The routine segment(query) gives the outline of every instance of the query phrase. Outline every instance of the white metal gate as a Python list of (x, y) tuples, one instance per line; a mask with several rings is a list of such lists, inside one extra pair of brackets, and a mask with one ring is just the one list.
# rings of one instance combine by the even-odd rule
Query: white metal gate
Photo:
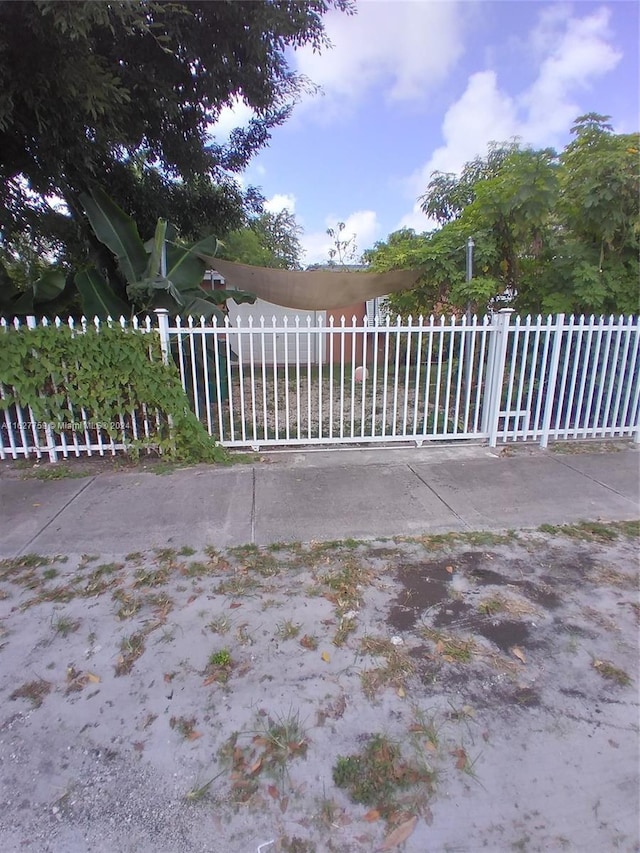
[(172, 353), (196, 413), (219, 442), (229, 447), (264, 447), (304, 445), (381, 444), (486, 438), (493, 447), (499, 441), (537, 440), (545, 447), (549, 439), (626, 436), (639, 437), (640, 382), (639, 327), (637, 318), (517, 318), (511, 323), (512, 310), (506, 309), (491, 318), (433, 319), (392, 323), (344, 321), (339, 324), (285, 318), (281, 321), (214, 324), (176, 321), (172, 326), (165, 314), (158, 312), (165, 354)]

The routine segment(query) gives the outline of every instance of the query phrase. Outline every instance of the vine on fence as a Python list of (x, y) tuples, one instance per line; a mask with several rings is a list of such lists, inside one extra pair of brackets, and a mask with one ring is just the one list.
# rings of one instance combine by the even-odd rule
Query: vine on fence
[(4, 387), (0, 411), (16, 406), (30, 408), (36, 421), (54, 424), (65, 424), (79, 420), (80, 410), (87, 422), (101, 425), (111, 438), (122, 437), (122, 430), (115, 426), (126, 417), (134, 417), (148, 411), (149, 435), (136, 439), (133, 433), (127, 437), (127, 451), (136, 457), (144, 448), (150, 448), (175, 461), (218, 462), (229, 460), (227, 451), (213, 441), (190, 408), (174, 364), (164, 365), (161, 355), (160, 340), (157, 334), (105, 325), (98, 330), (90, 326), (81, 334), (68, 327), (7, 328), (1, 336), (0, 357), (0, 381)]

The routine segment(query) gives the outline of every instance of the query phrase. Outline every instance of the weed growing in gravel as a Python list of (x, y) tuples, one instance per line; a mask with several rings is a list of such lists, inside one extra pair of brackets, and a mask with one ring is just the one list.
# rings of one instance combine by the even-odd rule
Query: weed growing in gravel
[(115, 614), (119, 620), (124, 620), (132, 617), (142, 608), (142, 599), (127, 590), (121, 589), (117, 589), (112, 596), (112, 600), (119, 602), (120, 606)]
[(367, 636), (360, 642), (360, 649), (362, 653), (385, 658), (385, 663), (381, 666), (364, 670), (361, 674), (361, 685), (366, 696), (370, 699), (374, 698), (381, 688), (391, 686), (399, 690), (404, 689), (405, 679), (415, 671), (415, 666), (405, 649), (392, 643), (390, 639)]
[(115, 668), (115, 676), (121, 676), (130, 673), (136, 660), (145, 652), (145, 636), (144, 632), (137, 632), (122, 639), (120, 649), (121, 653)]
[(402, 792), (420, 786), (426, 796), (431, 793), (433, 785), (433, 774), (426, 769), (403, 759), (399, 747), (382, 734), (375, 734), (360, 753), (347, 756), (339, 756), (333, 769), (333, 780), (337, 787), (344, 788), (353, 802), (375, 807), (382, 818), (396, 822), (402, 810)]
[(227, 615), (222, 615), (210, 621), (206, 627), (214, 633), (224, 635), (228, 633), (231, 627), (231, 621)]
[(205, 678), (204, 685), (207, 686), (214, 683), (224, 684), (228, 681), (234, 666), (229, 650), (225, 648), (215, 652), (210, 655), (207, 667), (205, 671)]
[[(258, 730), (251, 732), (234, 732), (218, 751), (218, 759), (222, 764), (231, 769), (231, 793), (233, 801), (243, 803), (249, 801), (259, 788), (258, 776), (265, 775), (279, 782), (279, 788), (270, 785), (268, 790), (271, 797), (278, 798), (284, 794), (284, 788), (290, 762), (297, 758), (306, 757), (308, 739), (300, 721), (298, 713), (290, 711), (288, 715), (276, 718), (269, 717), (261, 718)], [(251, 736), (250, 742), (245, 747), (239, 744), (240, 737)]]
[(221, 581), (215, 590), (216, 594), (234, 597), (240, 597), (252, 593), (258, 588), (259, 584), (257, 580), (245, 572), (238, 571), (226, 580)]
[(301, 627), (301, 623), (295, 623), (290, 620), (286, 620), (276, 625), (276, 637), (282, 640), (292, 639), (296, 638), (299, 634)]
[(422, 628), (420, 632), (423, 637), (431, 641), (435, 644), (435, 650), (436, 654), (449, 663), (470, 663), (473, 654), (476, 650), (476, 645), (472, 639), (464, 639), (445, 634), (433, 629), (427, 628)]
[(51, 625), (55, 635), (59, 635), (65, 638), (79, 629), (81, 624), (81, 620), (76, 620), (63, 616), (53, 616), (51, 620)]

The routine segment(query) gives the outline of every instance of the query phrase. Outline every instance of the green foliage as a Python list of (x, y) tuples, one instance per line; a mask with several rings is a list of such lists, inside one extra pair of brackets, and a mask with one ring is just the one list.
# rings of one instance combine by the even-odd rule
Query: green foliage
[(302, 250), (300, 239), (302, 230), (295, 220), (295, 215), (285, 209), (275, 214), (264, 212), (249, 221), (248, 225), (227, 235), (221, 245), (220, 256), (225, 259), (250, 265), (284, 269), (300, 269)]
[[(156, 333), (146, 333), (103, 325), (99, 332), (89, 325), (84, 333), (76, 333), (68, 327), (9, 328), (3, 333), (0, 351), (0, 377), (6, 392), (0, 402), (0, 410), (6, 410), (15, 405), (30, 409), (36, 421), (54, 424), (67, 424), (79, 421), (83, 409), (90, 424), (101, 424), (108, 435), (120, 441), (123, 431), (117, 424), (146, 408), (150, 412), (149, 423), (151, 433), (148, 438), (135, 440), (130, 428), (126, 430), (130, 453), (136, 455), (145, 448), (151, 448), (174, 460), (208, 462), (227, 461), (226, 451), (214, 443), (190, 409), (175, 367), (162, 362), (159, 337)], [(154, 411), (159, 413), (159, 425), (155, 423)]]
[[(389, 311), (407, 316), (470, 308), (481, 313), (501, 298), (523, 313), (637, 313), (639, 306), (640, 191), (638, 134), (614, 135), (604, 116), (589, 114), (578, 119), (572, 131), (575, 137), (559, 156), (551, 149), (535, 150), (512, 143), (491, 146), (486, 157), (467, 163), (459, 177), (435, 172), (421, 203), (424, 211), (442, 224), (440, 230), (420, 235), (404, 228), (365, 254), (374, 271), (419, 265), (425, 273), (415, 289), (388, 297)], [(475, 240), (474, 275), (469, 283), (465, 276), (465, 246), (468, 236)]]
[(136, 313), (148, 313), (158, 308), (165, 308), (172, 314), (225, 318), (219, 307), (228, 297), (238, 302), (255, 302), (255, 295), (241, 291), (205, 291), (200, 287), (205, 272), (218, 248), (218, 241), (214, 236), (205, 237), (190, 247), (179, 241), (176, 230), (163, 219), (158, 220), (153, 238), (143, 244), (134, 220), (118, 207), (101, 189), (96, 187), (88, 194), (82, 194), (81, 200), (96, 236), (116, 257), (116, 269), (108, 280), (96, 267), (84, 270), (75, 276), (85, 316), (100, 318), (130, 316)]
[[(319, 50), (328, 45), (321, 18), (332, 8), (350, 12), (350, 0), (308, 0), (304, 2), (157, 2), (60, 2), (25, 0), (19, 3), (0, 2), (0, 228), (5, 239), (24, 232), (47, 234), (69, 261), (79, 262), (92, 242), (81, 214), (79, 195), (98, 179), (122, 208), (131, 211), (146, 233), (161, 215), (171, 220), (191, 239), (211, 230), (221, 235), (238, 226), (259, 199), (253, 188), (244, 193), (229, 175), (243, 171), (252, 155), (267, 143), (271, 130), (286, 120), (297, 97), (309, 84), (290, 69), (288, 50), (307, 44)], [(235, 129), (228, 140), (215, 137), (215, 125), (224, 107), (233, 105), (238, 97), (255, 111), (247, 127)], [(64, 199), (67, 210), (51, 202), (54, 196)]]

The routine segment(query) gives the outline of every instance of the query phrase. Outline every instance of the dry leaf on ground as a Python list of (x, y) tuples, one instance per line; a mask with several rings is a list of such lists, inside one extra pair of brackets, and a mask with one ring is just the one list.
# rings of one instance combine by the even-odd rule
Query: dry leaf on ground
[(512, 655), (518, 659), (524, 664), (526, 663), (526, 658), (524, 653), (520, 647), (515, 646), (510, 649)]
[(386, 836), (383, 845), (378, 849), (381, 851), (390, 851), (402, 844), (413, 832), (417, 823), (417, 817), (413, 816), (408, 820), (402, 823)]

